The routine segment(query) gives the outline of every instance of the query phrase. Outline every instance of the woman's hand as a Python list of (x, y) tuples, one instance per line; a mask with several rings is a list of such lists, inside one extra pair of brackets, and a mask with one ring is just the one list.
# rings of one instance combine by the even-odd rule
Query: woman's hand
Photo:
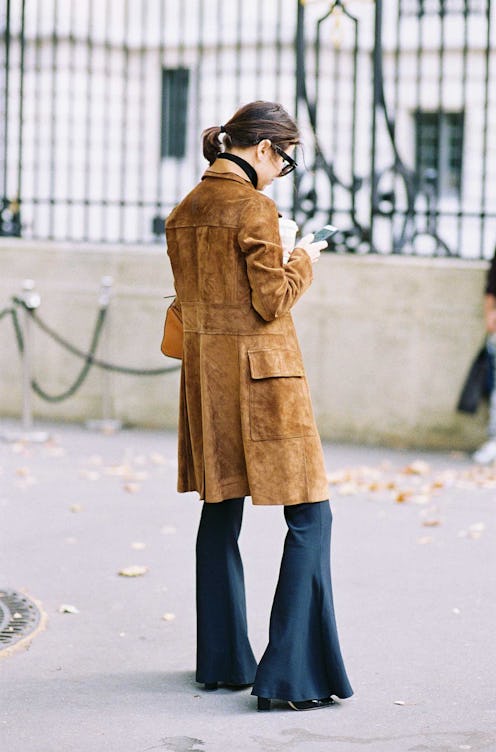
[(317, 262), (319, 259), (321, 251), (327, 247), (327, 241), (320, 241), (314, 242), (314, 234), (310, 233), (297, 242), (296, 247), (302, 249), (309, 255), (312, 262), (313, 263)]

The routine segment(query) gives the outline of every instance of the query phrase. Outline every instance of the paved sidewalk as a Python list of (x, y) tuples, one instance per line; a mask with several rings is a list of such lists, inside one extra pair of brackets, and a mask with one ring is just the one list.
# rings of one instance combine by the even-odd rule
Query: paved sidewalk
[[(0, 751), (5, 752), (142, 752), (153, 749), (177, 752), (301, 752), (446, 752), (465, 750), (496, 752), (496, 650), (493, 643), (496, 620), (496, 471), (478, 471), (463, 455), (427, 454), (347, 446), (325, 445), (334, 518), (332, 559), (335, 602), (342, 649), (356, 696), (317, 713), (295, 713), (279, 703), (270, 714), (258, 714), (249, 691), (205, 693), (194, 681), (195, 624), (194, 607), (194, 540), (201, 506), (194, 495), (179, 496), (175, 491), (175, 435), (127, 430), (107, 437), (79, 426), (48, 426), (53, 438), (48, 444), (0, 443), (0, 587), (22, 590), (42, 604), (48, 626), (34, 637), (30, 647), (0, 658)], [(267, 637), (269, 613), (285, 531), (280, 508), (254, 508), (247, 502), (241, 543), (245, 565), (250, 632), (255, 653), (261, 655)], [(147, 567), (144, 576), (124, 577), (118, 572), (132, 566)], [(79, 613), (60, 613), (61, 605), (74, 606)], [(16, 426), (5, 420), (0, 429)]]

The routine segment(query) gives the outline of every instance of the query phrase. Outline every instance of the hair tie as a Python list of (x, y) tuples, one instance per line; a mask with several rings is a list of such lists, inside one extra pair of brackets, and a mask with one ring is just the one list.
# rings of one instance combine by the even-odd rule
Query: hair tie
[(223, 124), (222, 126), (221, 124), (220, 128), (219, 133), (223, 133), (227, 131), (226, 130)]

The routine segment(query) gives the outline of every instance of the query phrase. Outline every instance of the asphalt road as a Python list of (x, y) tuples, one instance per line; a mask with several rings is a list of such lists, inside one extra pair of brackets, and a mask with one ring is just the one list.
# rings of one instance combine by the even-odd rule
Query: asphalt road
[[(0, 443), (0, 587), (24, 592), (41, 604), (47, 627), (12, 652), (0, 651), (0, 751), (6, 752), (144, 752), (151, 749), (178, 752), (301, 752), (448, 752), (465, 750), (496, 752), (496, 470), (476, 472), (467, 456), (444, 454), (425, 454), (346, 446), (325, 445), (334, 518), (332, 560), (334, 595), (342, 648), (355, 696), (328, 709), (298, 714), (281, 703), (265, 714), (257, 713), (250, 691), (205, 693), (194, 681), (195, 624), (194, 607), (194, 542), (201, 505), (193, 494), (179, 496), (175, 491), (175, 435), (127, 430), (108, 437), (77, 426), (48, 426), (53, 440), (39, 445), (16, 441)], [(280, 508), (255, 508), (247, 501), (241, 543), (245, 566), (250, 633), (255, 653), (261, 656), (267, 637), (270, 606), (277, 575), (285, 529)], [(142, 576), (126, 577), (118, 573), (132, 566), (147, 568)], [(61, 606), (72, 606), (78, 613), (63, 613)], [(4, 422), (0, 429), (17, 428), (16, 424)]]

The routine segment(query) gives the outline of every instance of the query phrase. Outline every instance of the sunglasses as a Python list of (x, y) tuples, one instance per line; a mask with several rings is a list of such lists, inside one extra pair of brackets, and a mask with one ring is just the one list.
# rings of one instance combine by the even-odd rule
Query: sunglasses
[(279, 174), (279, 177), (285, 176), (293, 171), (297, 166), (297, 162), (280, 148), (280, 147), (274, 144), (271, 144), (271, 148), (286, 162)]

